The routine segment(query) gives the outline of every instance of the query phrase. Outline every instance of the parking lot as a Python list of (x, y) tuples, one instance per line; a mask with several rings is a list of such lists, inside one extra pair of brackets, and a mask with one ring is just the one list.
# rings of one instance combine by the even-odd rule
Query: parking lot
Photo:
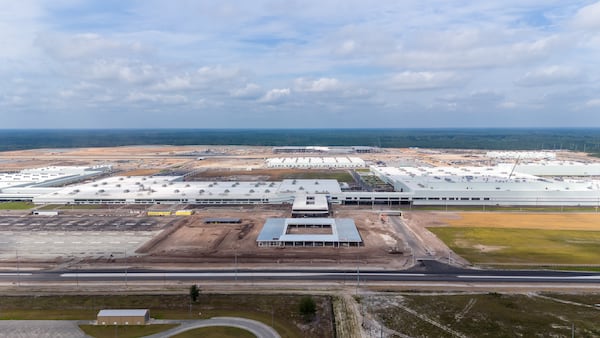
[(129, 217), (71, 216), (66, 217), (62, 216), (47, 217), (39, 216), (28, 216), (24, 217), (0, 217), (0, 260), (10, 260), (31, 258), (45, 260), (60, 257), (64, 258), (103, 257), (122, 257), (134, 254), (135, 250), (156, 235), (164, 228), (177, 220), (172, 218)]

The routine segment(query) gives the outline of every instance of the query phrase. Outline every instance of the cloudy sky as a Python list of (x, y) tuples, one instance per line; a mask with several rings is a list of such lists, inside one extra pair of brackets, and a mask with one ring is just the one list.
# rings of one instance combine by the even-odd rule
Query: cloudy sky
[(600, 2), (552, 0), (441, 1), (402, 0), (357, 1), (353, 0), (227, 1), (133, 1), (22, 0), (3, 1), (0, 12), (0, 128), (121, 128), (174, 127), (197, 128), (417, 127), (600, 127)]

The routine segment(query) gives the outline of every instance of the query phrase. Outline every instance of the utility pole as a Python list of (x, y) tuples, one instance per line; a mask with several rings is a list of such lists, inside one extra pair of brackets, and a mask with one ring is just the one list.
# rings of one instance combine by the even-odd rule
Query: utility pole
[(237, 249), (236, 247), (235, 254), (234, 262), (235, 266), (235, 281), (237, 282), (238, 277), (238, 273), (237, 256)]
[(357, 257), (357, 280), (356, 293), (358, 296), (358, 292), (360, 285), (360, 269), (359, 265), (360, 261), (359, 262), (359, 257)]

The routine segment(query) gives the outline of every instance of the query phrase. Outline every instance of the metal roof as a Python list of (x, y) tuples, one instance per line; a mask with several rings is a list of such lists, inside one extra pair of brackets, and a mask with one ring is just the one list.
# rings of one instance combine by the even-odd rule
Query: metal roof
[(329, 210), (326, 196), (322, 195), (297, 195), (294, 200), (292, 208), (293, 211), (301, 210), (302, 211), (327, 211)]
[(144, 316), (148, 313), (149, 309), (104, 309), (99, 311), (98, 316), (111, 317), (115, 317), (136, 316)]
[[(296, 218), (268, 218), (257, 238), (257, 242), (271, 241), (322, 242), (363, 242), (354, 222), (352, 219), (311, 218), (300, 219)], [(332, 234), (286, 234), (288, 225), (290, 224), (303, 225), (317, 225), (326, 224), (331, 226)]]

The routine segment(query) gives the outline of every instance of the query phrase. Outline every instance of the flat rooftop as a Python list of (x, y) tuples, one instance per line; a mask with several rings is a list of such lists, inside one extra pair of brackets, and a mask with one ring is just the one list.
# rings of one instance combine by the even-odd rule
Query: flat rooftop
[[(257, 242), (341, 242), (362, 243), (362, 239), (353, 220), (344, 218), (268, 218), (257, 238)], [(321, 227), (331, 227), (331, 234), (292, 234), (288, 233), (288, 227), (296, 227), (294, 226), (312, 227), (310, 226)]]
[(372, 167), (373, 171), (392, 183), (401, 185), (412, 191), (435, 190), (485, 190), (514, 191), (581, 191), (600, 190), (600, 181), (585, 179), (570, 179), (542, 177), (515, 171), (511, 173), (512, 167), (505, 165), (490, 167)]

